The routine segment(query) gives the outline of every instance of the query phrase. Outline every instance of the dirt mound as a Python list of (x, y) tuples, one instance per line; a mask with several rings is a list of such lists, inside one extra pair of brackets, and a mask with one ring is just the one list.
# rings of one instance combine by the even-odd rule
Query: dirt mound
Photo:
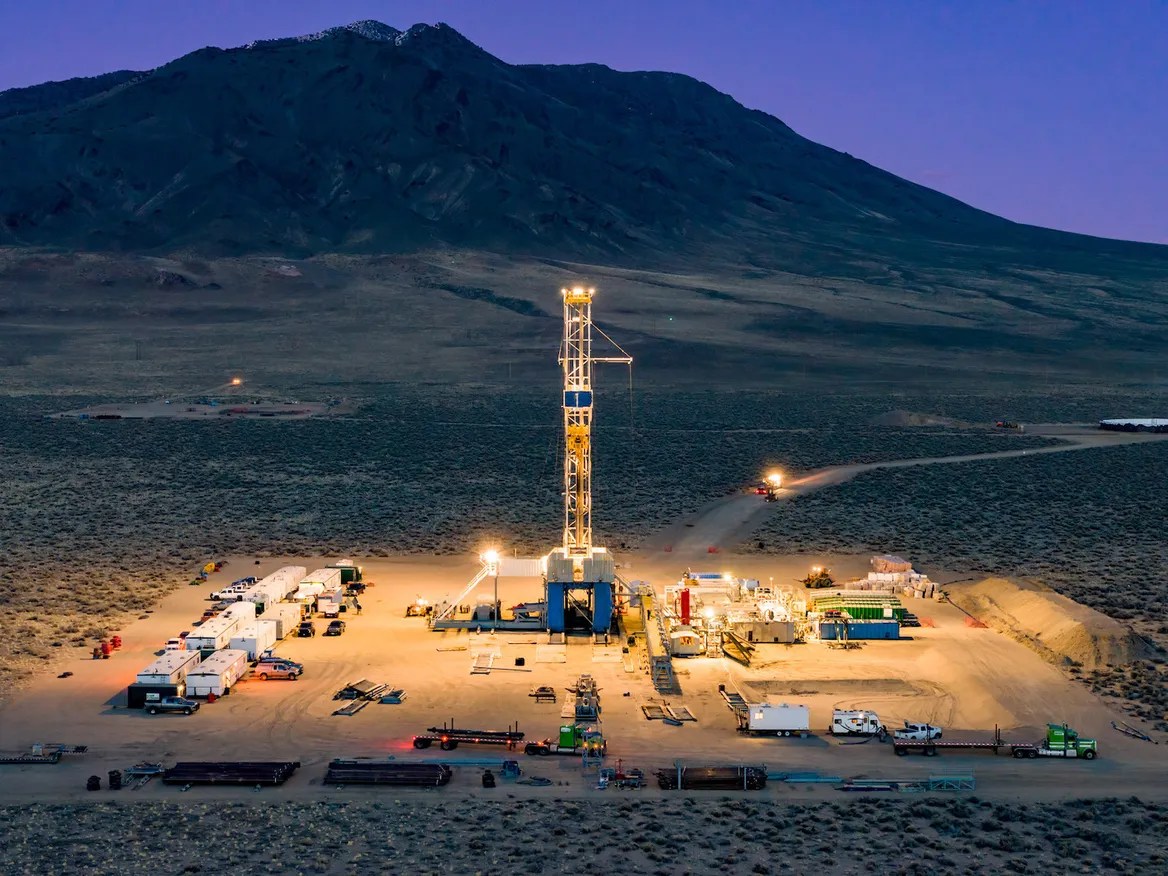
[(960, 428), (968, 428), (972, 425), (959, 420), (938, 415), (902, 410), (897, 409), (874, 417), (871, 421), (871, 425), (897, 427), (942, 426)]
[(952, 602), (988, 625), (1024, 643), (1052, 662), (1083, 666), (1088, 669), (1125, 665), (1152, 655), (1151, 649), (1143, 640), (1117, 621), (1055, 592), (1041, 583), (1000, 578), (989, 578), (977, 583), (948, 585), (946, 589)]

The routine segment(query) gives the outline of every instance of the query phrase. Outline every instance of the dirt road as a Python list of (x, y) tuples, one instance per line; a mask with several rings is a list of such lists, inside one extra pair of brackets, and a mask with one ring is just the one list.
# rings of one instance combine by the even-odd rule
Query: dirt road
[[(895, 460), (827, 467), (788, 482), (778, 496), (783, 501), (823, 488), (841, 484), (864, 472), (886, 468), (901, 468), (921, 465), (950, 464), (1044, 454), (1059, 453), (1137, 443), (1168, 440), (1168, 434), (1104, 432), (1089, 424), (1040, 424), (1028, 427), (1028, 434), (1059, 439), (1062, 443), (1048, 447), (1007, 450), (988, 453)], [(686, 556), (709, 553), (710, 548), (730, 548), (748, 538), (760, 525), (770, 506), (761, 497), (751, 493), (741, 493), (713, 500), (688, 521), (678, 521), (663, 530), (646, 543), (644, 552), (655, 553), (664, 550)]]

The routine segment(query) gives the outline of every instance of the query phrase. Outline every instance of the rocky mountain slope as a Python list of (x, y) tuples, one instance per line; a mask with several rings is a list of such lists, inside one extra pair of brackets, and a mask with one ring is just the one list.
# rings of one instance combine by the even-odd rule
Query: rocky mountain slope
[(404, 33), (376, 22), (361, 22), (307, 37), (266, 41), (231, 50), (206, 48), (152, 71), (49, 84), (0, 95), (0, 242), (98, 249), (197, 249), (225, 255), (249, 252), (404, 251), (437, 244), (554, 255), (658, 257), (695, 249), (774, 254), (802, 242), (837, 240), (852, 235), (959, 240), (1051, 240), (803, 138), (776, 118), (750, 109), (690, 77), (666, 73), (620, 73), (599, 65), (514, 66), (503, 63), (444, 25), (416, 25)]

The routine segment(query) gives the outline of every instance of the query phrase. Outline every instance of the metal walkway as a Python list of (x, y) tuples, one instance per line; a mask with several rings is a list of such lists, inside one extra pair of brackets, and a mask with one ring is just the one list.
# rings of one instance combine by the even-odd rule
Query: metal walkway
[(642, 581), (639, 591), (642, 621), (645, 631), (645, 639), (649, 662), (650, 677), (655, 688), (659, 693), (680, 694), (680, 687), (673, 670), (662, 612), (658, 610), (656, 596), (651, 585)]

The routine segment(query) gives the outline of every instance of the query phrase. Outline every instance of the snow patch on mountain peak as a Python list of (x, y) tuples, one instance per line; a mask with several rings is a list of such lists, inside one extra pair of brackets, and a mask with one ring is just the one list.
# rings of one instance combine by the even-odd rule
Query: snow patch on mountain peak
[(248, 44), (246, 48), (251, 49), (261, 46), (289, 42), (311, 42), (341, 34), (347, 31), (367, 39), (380, 42), (394, 42), (400, 40), (403, 34), (397, 29), (378, 21), (371, 19), (366, 19), (339, 26), (334, 27), (315, 33), (285, 38), (258, 40)]

